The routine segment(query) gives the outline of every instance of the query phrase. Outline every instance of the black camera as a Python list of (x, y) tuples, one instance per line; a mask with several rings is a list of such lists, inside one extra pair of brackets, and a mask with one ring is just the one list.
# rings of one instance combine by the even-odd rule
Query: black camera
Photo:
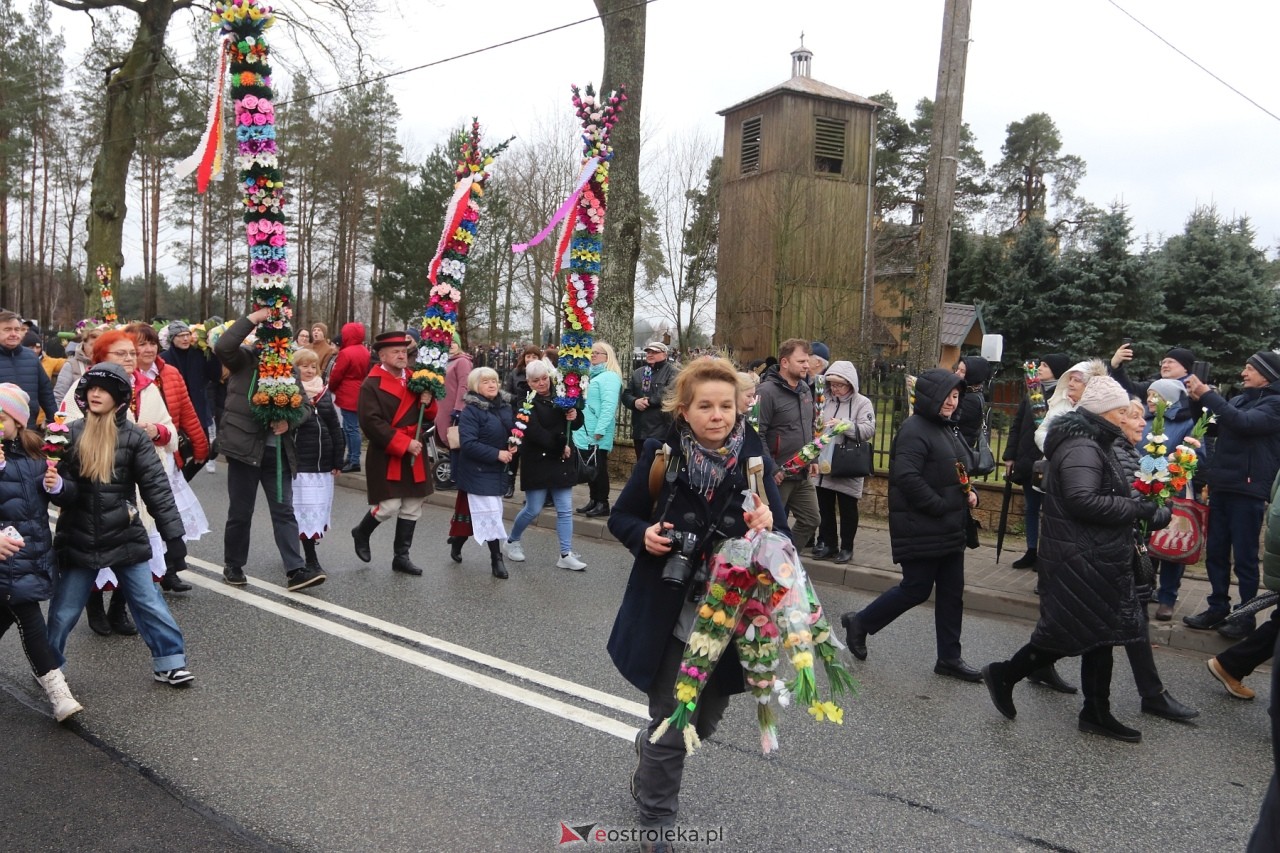
[(666, 531), (665, 535), (672, 548), (662, 571), (661, 578), (664, 583), (674, 587), (685, 587), (691, 579), (696, 577), (695, 567), (700, 568), (701, 560), (698, 554), (699, 537), (694, 533), (672, 529)]

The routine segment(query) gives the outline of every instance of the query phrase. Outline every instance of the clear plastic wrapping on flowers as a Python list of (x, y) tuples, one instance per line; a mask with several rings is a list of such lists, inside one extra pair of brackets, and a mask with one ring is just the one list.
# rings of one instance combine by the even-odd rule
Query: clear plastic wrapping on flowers
[[(710, 557), (708, 587), (684, 653), (675, 686), (676, 710), (657, 729), (650, 740), (655, 742), (673, 727), (682, 733), (687, 751), (691, 752), (700, 744), (691, 721), (704, 685), (731, 640), (735, 645), (749, 693), (755, 699), (762, 752), (769, 754), (778, 748), (778, 710), (793, 703), (802, 705), (815, 720), (842, 723), (844, 711), (833, 701), (837, 695), (856, 693), (857, 684), (837, 656), (843, 646), (836, 638), (815, 591), (788, 537), (763, 532), (722, 542)], [(826, 673), (830, 698), (824, 698), (814, 673), (819, 662)], [(778, 668), (783, 660), (790, 664), (794, 677), (784, 682)]]

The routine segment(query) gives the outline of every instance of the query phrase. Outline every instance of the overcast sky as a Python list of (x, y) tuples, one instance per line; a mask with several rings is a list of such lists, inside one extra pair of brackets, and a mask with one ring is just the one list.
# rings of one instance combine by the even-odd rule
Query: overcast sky
[[(1035, 112), (1048, 112), (1061, 132), (1065, 152), (1082, 156), (1089, 167), (1080, 194), (1100, 206), (1119, 199), (1128, 205), (1137, 236), (1178, 234), (1195, 205), (1213, 203), (1225, 214), (1250, 216), (1260, 245), (1273, 257), (1280, 242), (1280, 173), (1270, 161), (1280, 147), (1280, 122), (1238, 96), (1126, 16), (1117, 5), (1273, 113), (1280, 114), (1274, 66), (1275, 34), (1280, 31), (1280, 4), (1274, 0), (1241, 0), (1213, 5), (1185, 0), (974, 0), (964, 111), (989, 165), (998, 159), (1007, 124)], [(889, 90), (908, 116), (917, 98), (935, 95), (943, 0), (657, 0), (649, 5), (643, 111), (645, 129), (658, 138), (699, 128), (719, 140), (723, 123), (715, 112), (789, 78), (791, 53), (804, 31), (816, 79), (865, 96)], [(559, 111), (571, 115), (567, 85), (599, 80), (603, 60), (600, 24), (595, 21), (389, 80), (403, 112), (402, 135), (411, 150), (422, 154), (473, 113), (495, 137), (521, 133), (540, 117)], [(374, 24), (367, 50), (391, 69), (407, 68), (593, 16), (591, 0), (383, 0), (393, 12)], [(83, 16), (55, 10), (73, 45), (85, 38)], [(273, 53), (285, 61), (292, 47), (279, 26), (271, 32)]]

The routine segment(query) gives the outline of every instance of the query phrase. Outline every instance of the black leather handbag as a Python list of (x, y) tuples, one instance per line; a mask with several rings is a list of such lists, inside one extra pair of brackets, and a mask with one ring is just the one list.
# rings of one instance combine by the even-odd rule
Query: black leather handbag
[(588, 484), (593, 482), (597, 475), (596, 447), (593, 446), (589, 455), (584, 455), (582, 451), (575, 446), (573, 451), (576, 461), (576, 483), (581, 484)]

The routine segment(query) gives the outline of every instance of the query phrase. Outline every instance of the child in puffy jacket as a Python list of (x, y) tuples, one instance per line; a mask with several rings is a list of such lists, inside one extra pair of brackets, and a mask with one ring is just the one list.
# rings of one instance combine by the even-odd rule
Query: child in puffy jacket
[(61, 481), (55, 471), (47, 478), (42, 436), (25, 428), (30, 416), (29, 395), (15, 384), (0, 384), (0, 529), (0, 636), (16, 623), (32, 671), (45, 691), (59, 723), (83, 710), (68, 688), (57, 657), (50, 644), (40, 602), (51, 598), (54, 585), (54, 564), (48, 512), (49, 500), (60, 503)]

